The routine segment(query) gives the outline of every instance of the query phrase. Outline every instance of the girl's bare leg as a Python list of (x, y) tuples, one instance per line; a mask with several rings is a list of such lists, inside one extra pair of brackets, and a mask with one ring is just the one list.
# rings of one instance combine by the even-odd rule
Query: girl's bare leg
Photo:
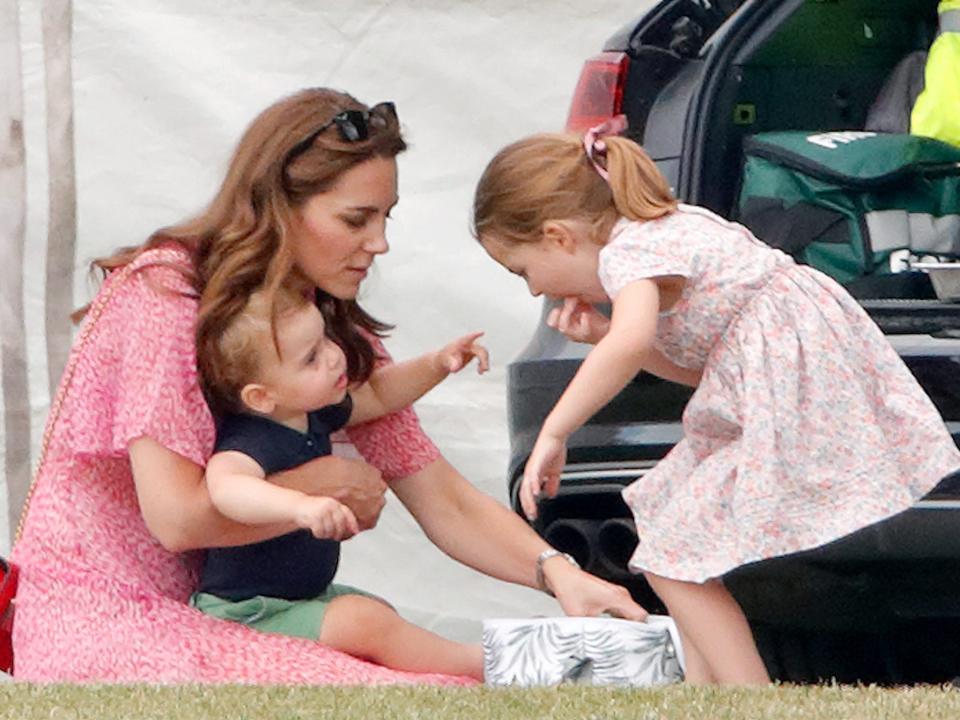
[(695, 677), (689, 678), (694, 682), (711, 682), (742, 685), (770, 683), (770, 679), (757, 650), (750, 628), (740, 607), (719, 580), (700, 584), (673, 580), (645, 572), (647, 580), (666, 605), (681, 631), (683, 639), (696, 649), (709, 675), (701, 675), (703, 667), (687, 664)]
[(464, 675), (483, 681), (483, 651), (481, 646), (453, 642), (405, 621), (389, 606), (374, 599), (359, 595), (345, 595), (333, 599), (325, 612), (319, 638), (320, 642), (341, 651), (397, 670)]
[(713, 684), (717, 683), (704, 657), (678, 624), (677, 628), (683, 645), (684, 663), (684, 678), (686, 683), (698, 685)]

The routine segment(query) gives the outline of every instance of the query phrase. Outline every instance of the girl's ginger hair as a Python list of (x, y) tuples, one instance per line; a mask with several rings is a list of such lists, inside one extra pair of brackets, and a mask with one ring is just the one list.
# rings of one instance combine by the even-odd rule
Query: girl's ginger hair
[(479, 240), (495, 238), (503, 242), (529, 243), (541, 241), (543, 224), (548, 221), (582, 221), (593, 227), (593, 241), (603, 244), (618, 215), (633, 220), (648, 220), (657, 218), (676, 210), (677, 202), (667, 182), (654, 163), (638, 144), (624, 137), (609, 136), (602, 138), (606, 146), (605, 165), (610, 180), (603, 180), (587, 156), (580, 136), (571, 134), (549, 133), (535, 135), (506, 146), (489, 162), (478, 183), (474, 198), (472, 234)]
[[(313, 284), (296, 268), (291, 244), (298, 212), (310, 197), (329, 190), (346, 171), (373, 157), (392, 158), (407, 148), (395, 117), (386, 117), (386, 126), (372, 128), (366, 141), (344, 142), (334, 125), (318, 135), (304, 151), (293, 152), (313, 133), (343, 110), (368, 110), (367, 106), (345, 93), (325, 88), (309, 88), (279, 100), (256, 117), (244, 133), (230, 161), (224, 181), (209, 206), (194, 219), (156, 231), (141, 245), (124, 248), (91, 264), (91, 270), (104, 276), (130, 263), (147, 250), (174, 243), (187, 251), (191, 259), (189, 267), (175, 266), (188, 279), (199, 300), (196, 342), (198, 365), (205, 390), (220, 385), (221, 373), (214, 346), (226, 329), (242, 313), (251, 295), (262, 286), (270, 300), (282, 285), (309, 291)], [(391, 328), (365, 312), (354, 300), (341, 300), (316, 289), (317, 301), (327, 322), (328, 334), (344, 349), (351, 381), (367, 380), (377, 357), (365, 332), (378, 336)], [(89, 306), (75, 313), (75, 320), (83, 317)]]

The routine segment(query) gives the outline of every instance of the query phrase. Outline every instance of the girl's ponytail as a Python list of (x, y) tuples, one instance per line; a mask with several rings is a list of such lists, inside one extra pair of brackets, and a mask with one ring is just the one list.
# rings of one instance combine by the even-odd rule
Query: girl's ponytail
[(472, 233), (478, 239), (495, 237), (502, 241), (519, 243), (540, 241), (544, 222), (551, 220), (581, 220), (593, 226), (597, 243), (603, 244), (618, 214), (632, 220), (647, 220), (660, 217), (676, 209), (677, 203), (665, 179), (641, 147), (629, 139), (612, 135), (601, 136), (606, 150), (598, 157), (588, 156), (583, 137), (571, 134), (539, 134), (516, 142), (503, 148), (488, 164), (477, 186), (474, 198)]
[(605, 158), (609, 184), (617, 214), (632, 220), (649, 220), (661, 217), (676, 209), (677, 203), (665, 178), (644, 150), (632, 140), (617, 136), (609, 136), (602, 138), (606, 148)]

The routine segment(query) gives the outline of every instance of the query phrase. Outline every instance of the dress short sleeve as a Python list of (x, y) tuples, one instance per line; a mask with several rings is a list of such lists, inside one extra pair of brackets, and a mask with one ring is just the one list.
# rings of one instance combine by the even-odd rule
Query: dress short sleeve
[(669, 229), (669, 224), (663, 220), (641, 221), (630, 221), (622, 218), (613, 227), (610, 238), (600, 253), (598, 275), (605, 292), (613, 300), (626, 285), (637, 280), (668, 276), (691, 277), (692, 269), (688, 258), (684, 257), (682, 239)]
[[(440, 457), (440, 451), (421, 428), (418, 417), (411, 406), (403, 410), (369, 422), (346, 428), (347, 436), (366, 462), (379, 469), (387, 482), (407, 477), (419, 471)], [(373, 336), (369, 336), (380, 359), (376, 365), (381, 366), (392, 361), (381, 340)]]
[(97, 318), (92, 311), (85, 322), (93, 323), (86, 338), (83, 329), (77, 344), (74, 375), (84, 380), (73, 385), (84, 389), (81, 394), (70, 399), (80, 417), (73, 439), (74, 451), (116, 456), (126, 455), (130, 442), (144, 436), (198, 464), (204, 466), (214, 447), (214, 423), (198, 382), (194, 338), (197, 302), (186, 279), (175, 268), (156, 263), (184, 261), (185, 253), (171, 250), (153, 250), (140, 255), (130, 273), (108, 278), (94, 302), (107, 298)]

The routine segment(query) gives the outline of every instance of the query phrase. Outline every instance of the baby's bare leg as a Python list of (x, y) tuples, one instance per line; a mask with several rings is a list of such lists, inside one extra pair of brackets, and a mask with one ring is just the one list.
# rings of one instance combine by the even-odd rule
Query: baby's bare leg
[(673, 580), (645, 572), (647, 580), (666, 605), (682, 634), (684, 641), (693, 646), (699, 656), (692, 665), (688, 665), (688, 677), (693, 682), (712, 682), (743, 685), (769, 683), (769, 677), (757, 650), (751, 631), (742, 610), (720, 581), (711, 581), (701, 584)]
[(359, 595), (343, 595), (331, 601), (325, 612), (319, 638), (321, 643), (355, 656), (395, 669), (416, 672), (430, 672), (468, 676), (483, 681), (483, 652), (481, 646), (453, 642), (405, 621), (390, 606), (371, 598)]

